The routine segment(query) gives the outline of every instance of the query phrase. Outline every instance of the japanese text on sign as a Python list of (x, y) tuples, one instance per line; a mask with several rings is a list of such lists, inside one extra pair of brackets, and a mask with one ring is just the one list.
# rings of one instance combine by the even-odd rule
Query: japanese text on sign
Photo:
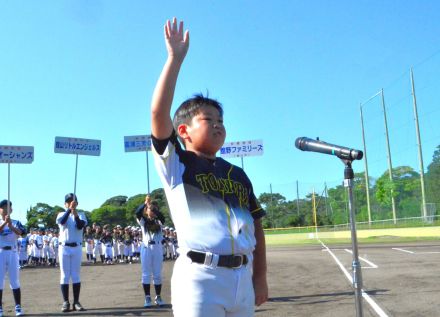
[(255, 156), (259, 156), (264, 154), (263, 141), (261, 140), (252, 140), (250, 141), (244, 141), (225, 143), (220, 150), (220, 157), (226, 158), (229, 157), (238, 157)]
[(124, 136), (124, 144), (125, 152), (151, 151), (151, 136), (149, 135), (138, 135), (136, 136)]
[(0, 163), (32, 163), (34, 158), (34, 147), (30, 146), (0, 146)]
[(72, 154), (84, 155), (99, 156), (101, 149), (101, 141), (99, 140), (83, 139), (77, 138), (55, 137), (55, 144), (54, 149), (55, 153)]

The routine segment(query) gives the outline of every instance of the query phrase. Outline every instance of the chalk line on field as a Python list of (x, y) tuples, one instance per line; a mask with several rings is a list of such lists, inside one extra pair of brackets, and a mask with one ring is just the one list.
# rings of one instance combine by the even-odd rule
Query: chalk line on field
[[(377, 313), (379, 317), (389, 317), (374, 300), (362, 289), (361, 291), (362, 295), (362, 296), (375, 312)], [(352, 277), (346, 269), (339, 260), (334, 254), (322, 241), (318, 239), (318, 240), (327, 251), (333, 258), (344, 274), (348, 280), (349, 280), (351, 285), (353, 285), (353, 281)]]
[(440, 252), (440, 251), (434, 251), (420, 252), (416, 252), (400, 248), (393, 248), (391, 249), (395, 250), (408, 253), (413, 254), (439, 254)]
[(395, 250), (408, 253), (412, 254), (416, 253), (415, 252), (407, 250), (400, 248), (393, 248), (391, 249)]
[[(366, 267), (362, 266), (362, 269), (367, 268), (378, 268), (378, 266), (370, 261), (364, 258), (359, 256), (359, 260), (360, 259), (370, 265), (370, 267)], [(347, 249), (343, 249), (347, 252), (351, 254), (353, 254), (352, 250)]]

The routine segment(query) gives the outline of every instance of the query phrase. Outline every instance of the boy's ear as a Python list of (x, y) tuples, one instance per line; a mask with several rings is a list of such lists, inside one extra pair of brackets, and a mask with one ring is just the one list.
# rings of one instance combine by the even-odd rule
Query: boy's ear
[(187, 124), (180, 124), (177, 128), (177, 132), (178, 134), (181, 139), (185, 140), (189, 139), (188, 128), (189, 128)]

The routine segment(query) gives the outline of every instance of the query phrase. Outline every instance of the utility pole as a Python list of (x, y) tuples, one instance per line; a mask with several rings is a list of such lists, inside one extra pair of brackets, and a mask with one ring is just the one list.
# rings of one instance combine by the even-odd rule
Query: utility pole
[(410, 72), (412, 90), (413, 102), (414, 118), (415, 124), (416, 134), (418, 149), (419, 164), (420, 174), (421, 189), (422, 199), (422, 215), (424, 220), (426, 221), (427, 214), (426, 205), (425, 189), (424, 174), (424, 170), (422, 150), (421, 140), (419, 126), (418, 114), (416, 98), (415, 91), (413, 73), (413, 71), (411, 67)]

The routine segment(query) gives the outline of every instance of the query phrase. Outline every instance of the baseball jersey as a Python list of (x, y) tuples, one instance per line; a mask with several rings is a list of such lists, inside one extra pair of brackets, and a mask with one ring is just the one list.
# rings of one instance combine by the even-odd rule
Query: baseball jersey
[(18, 244), (19, 250), (22, 251), (26, 252), (27, 251), (28, 241), (27, 237), (19, 237), (17, 242)]
[(260, 206), (253, 191), (252, 185), (244, 171), (221, 158), (212, 160), (197, 156), (195, 153), (182, 149), (174, 131), (169, 139), (161, 140), (152, 137), (155, 163), (165, 191), (173, 221), (179, 234), (179, 247), (184, 250), (192, 250), (222, 254), (251, 254), (255, 247), (254, 221), (264, 216), (265, 212)]
[(54, 249), (55, 247), (55, 249), (59, 247), (59, 238), (57, 237), (53, 237), (51, 241), (51, 243), (53, 247)]
[(36, 235), (34, 241), (35, 244), (38, 249), (42, 249), (43, 245), (43, 236), (41, 235)]
[(136, 217), (139, 224), (141, 226), (143, 241), (147, 246), (150, 241), (154, 241), (158, 244), (162, 242), (163, 237), (162, 230), (162, 224), (166, 221), (162, 213), (157, 212), (157, 218), (153, 219), (148, 219), (143, 215), (143, 211), (145, 207), (144, 203), (137, 208), (136, 213)]
[[(2, 231), (0, 233), (0, 247), (10, 247), (14, 249), (16, 249), (17, 245), (17, 239), (21, 236), (19, 236), (12, 231), (7, 224), (6, 224)], [(11, 219), (12, 226), (18, 229), (23, 233), (27, 232), (26, 231), (24, 227), (21, 223), (20, 221)], [(5, 221), (2, 219), (0, 219), (0, 225), (2, 225)]]
[[(56, 222), (59, 226), (59, 243), (76, 243), (81, 246), (83, 239), (83, 232), (82, 228), (78, 229), (76, 221), (74, 215), (71, 213), (66, 216), (66, 212), (60, 212), (57, 217)], [(83, 227), (87, 224), (87, 220), (83, 212), (78, 212), (78, 216), (80, 220), (84, 221)], [(68, 217), (64, 225), (60, 222), (63, 220), (63, 217)]]
[(113, 246), (113, 238), (111, 234), (106, 234), (101, 238), (101, 242), (105, 244), (105, 245), (109, 247), (112, 246)]

